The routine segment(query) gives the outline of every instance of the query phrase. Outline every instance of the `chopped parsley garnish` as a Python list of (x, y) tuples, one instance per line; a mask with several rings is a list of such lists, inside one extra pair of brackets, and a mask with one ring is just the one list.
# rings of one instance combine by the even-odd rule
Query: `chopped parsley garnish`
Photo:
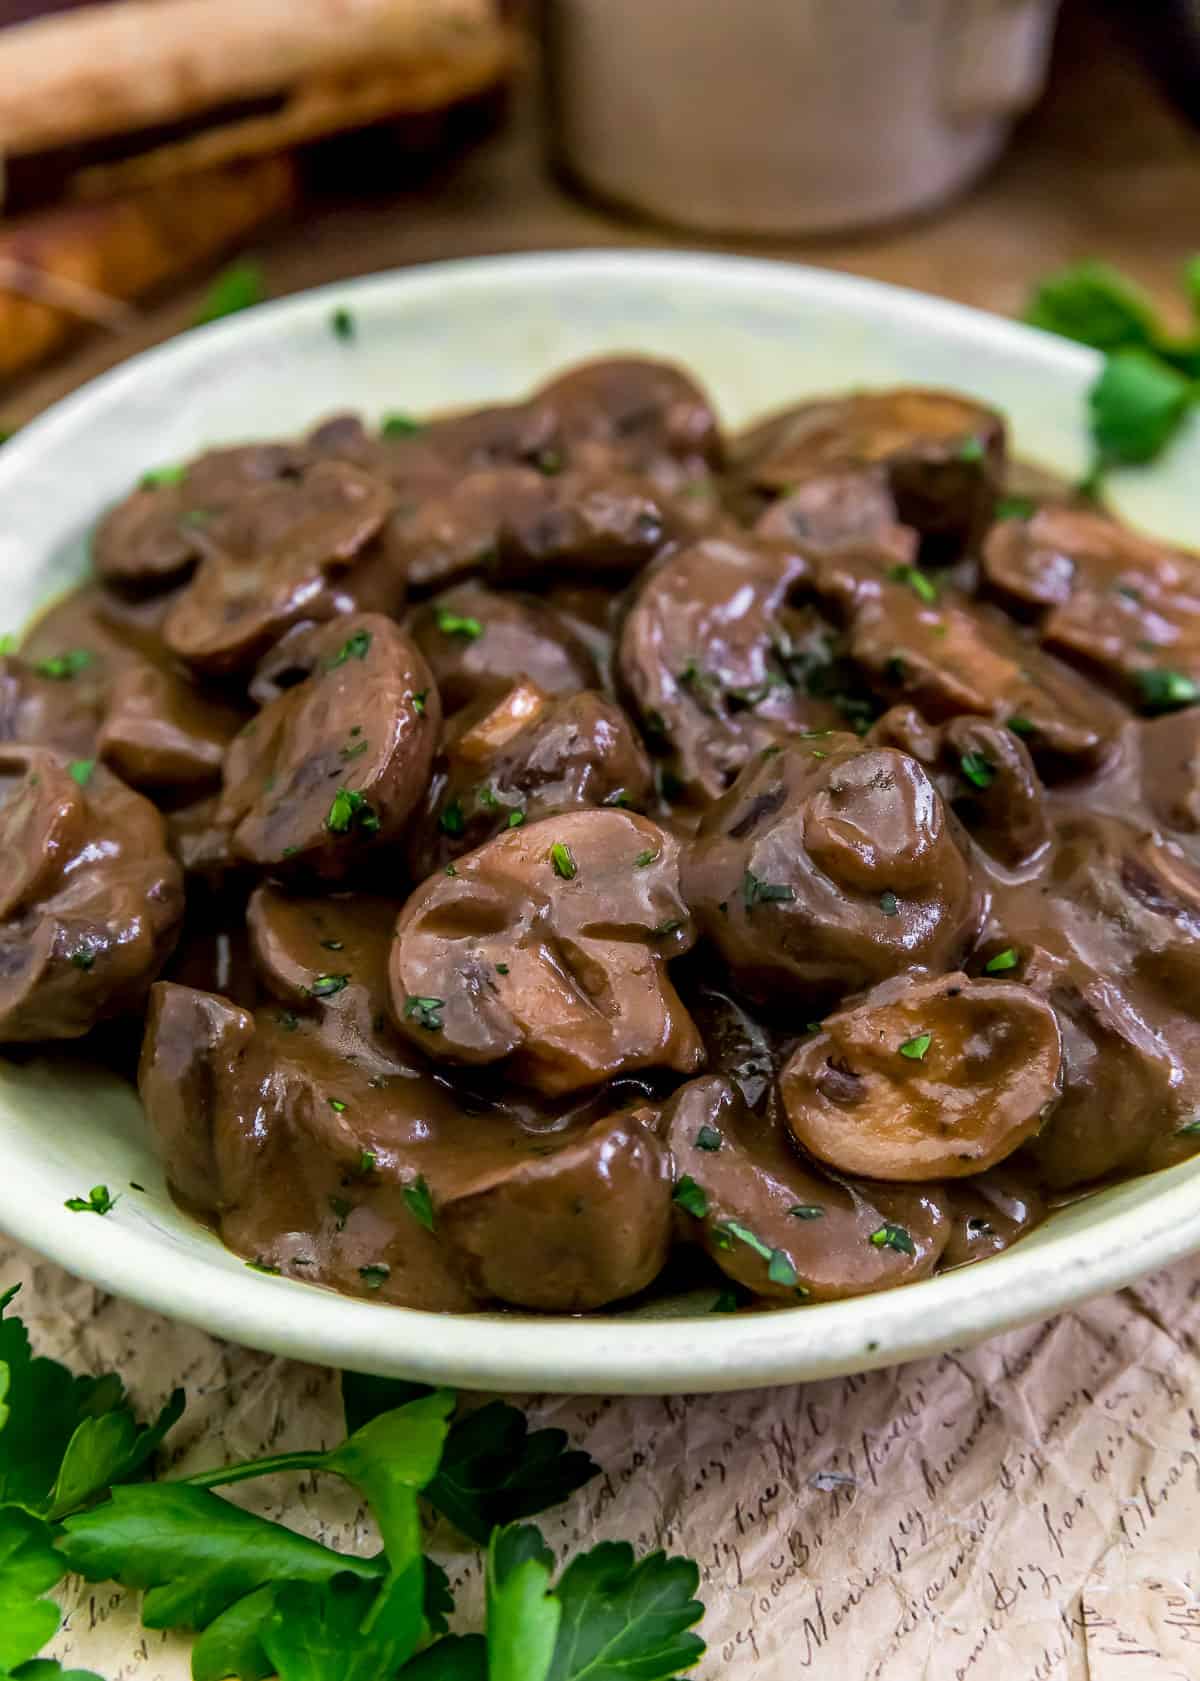
[(336, 654), (329, 657), (324, 663), (327, 670), (335, 669), (353, 659), (361, 661), (367, 656), (371, 643), (371, 632), (361, 629), (351, 634)]
[(1011, 732), (1021, 737), (1029, 737), (1036, 733), (1036, 726), (1028, 719), (1018, 714), (1008, 719), (1007, 726)]
[(59, 655), (51, 656), (35, 663), (34, 670), (38, 675), (54, 680), (63, 681), (72, 679), (92, 664), (94, 660), (93, 652), (79, 647)]
[(352, 341), (356, 335), (356, 322), (350, 310), (344, 307), (339, 307), (333, 311), (330, 317), (330, 327), (335, 337), (342, 341)]
[(745, 910), (750, 913), (756, 904), (777, 902), (782, 903), (795, 901), (796, 895), (794, 888), (786, 884), (764, 882), (749, 871), (745, 871), (742, 883), (742, 897)]
[(701, 1126), (696, 1136), (695, 1143), (698, 1148), (707, 1152), (716, 1152), (720, 1150), (723, 1140), (721, 1132), (708, 1124)]
[(789, 1209), (789, 1214), (793, 1217), (808, 1221), (824, 1217), (825, 1211), (822, 1205), (808, 1204), (796, 1204)]
[(412, 699), (412, 705), (414, 710), (418, 716), (424, 716), (426, 712), (426, 703), (428, 691), (423, 690), (413, 694)]
[(456, 797), (444, 805), (439, 815), (439, 826), (442, 832), (452, 837), (460, 837), (465, 831), (465, 818), (460, 800)]
[(331, 833), (342, 834), (355, 830), (365, 834), (377, 833), (380, 828), (380, 819), (374, 808), (364, 795), (356, 791), (342, 788), (335, 795), (325, 821), (325, 826)]
[(479, 619), (472, 616), (463, 616), (443, 608), (437, 608), (434, 615), (437, 628), (445, 636), (457, 636), (473, 642), (483, 635), (483, 626)]
[(706, 1192), (691, 1176), (684, 1174), (678, 1182), (673, 1192), (672, 1201), (686, 1212), (698, 1219), (706, 1218), (709, 1206)]
[(1138, 671), (1135, 676), (1141, 702), (1146, 711), (1164, 712), (1191, 704), (1200, 699), (1200, 685), (1183, 673), (1167, 669), (1151, 668)]
[(663, 800), (669, 803), (679, 800), (683, 796), (685, 789), (684, 783), (677, 773), (666, 767), (660, 767), (657, 778), (659, 791)]
[(903, 1042), (899, 1047), (900, 1054), (910, 1060), (919, 1061), (923, 1060), (932, 1042), (932, 1033), (924, 1032)]
[(347, 1220), (354, 1207), (353, 1203), (347, 1199), (336, 1195), (329, 1195), (328, 1200), (329, 1206), (335, 1218), (335, 1229), (339, 1231), (343, 1230)]
[(346, 1103), (342, 1100), (330, 1097), (327, 1100), (329, 1107), (336, 1113), (344, 1113), (347, 1107)]
[(408, 437), (418, 435), (426, 430), (425, 424), (402, 412), (393, 412), (384, 417), (381, 426), (381, 435), (386, 438)]
[(1031, 498), (1023, 496), (1005, 496), (996, 502), (993, 512), (993, 517), (997, 522), (1015, 519), (1030, 519), (1037, 513), (1037, 505)]
[(1003, 973), (1017, 967), (1019, 960), (1017, 952), (1011, 947), (1000, 952), (988, 960), (985, 965), (985, 972), (989, 974)]
[(297, 1030), (299, 1025), (298, 1018), (292, 1011), (282, 1010), (277, 1013), (276, 1019), (277, 1023), (284, 1031), (293, 1032)]
[(457, 876), (457, 867), (452, 863), (448, 863), (444, 868), (444, 874), (451, 877)]
[(69, 763), (67, 768), (69, 776), (82, 788), (87, 786), (94, 771), (96, 762), (93, 758), (84, 760), (76, 760)]
[(78, 947), (70, 953), (69, 960), (73, 966), (85, 972), (89, 971), (93, 968), (99, 948), (98, 946), (85, 944)]
[(885, 890), (880, 896), (880, 908), (885, 916), (897, 916), (899, 912), (899, 904), (896, 894), (890, 890)]
[(577, 874), (577, 865), (574, 857), (569, 847), (565, 843), (557, 842), (550, 847), (550, 858), (555, 872), (560, 878), (568, 881), (574, 879)]
[(1176, 1130), (1176, 1135), (1192, 1135), (1200, 1133), (1200, 1116), (1193, 1118), (1179, 1126)]
[(960, 767), (964, 776), (979, 789), (987, 789), (994, 782), (995, 771), (991, 763), (981, 752), (969, 751), (960, 756)]
[(732, 1219), (724, 1221), (723, 1231), (729, 1236), (741, 1242), (769, 1263), (776, 1252), (739, 1221)]
[(501, 801), (493, 788), (487, 784), (481, 784), (476, 791), (476, 800), (478, 805), (488, 810), (498, 810), (501, 806)]
[(709, 1311), (713, 1313), (732, 1313), (737, 1311), (740, 1305), (738, 1294), (732, 1286), (726, 1286), (720, 1290)]
[(281, 1272), (280, 1265), (268, 1262), (261, 1256), (245, 1262), (247, 1269), (271, 1276), (279, 1276)]
[(100, 1184), (92, 1187), (86, 1198), (74, 1197), (67, 1199), (64, 1204), (67, 1209), (76, 1212), (91, 1212), (102, 1216), (107, 1214), (115, 1206), (117, 1199), (111, 1196), (106, 1185)]
[(639, 853), (634, 860), (634, 867), (638, 869), (648, 867), (659, 855), (657, 850), (648, 849)]
[(370, 1290), (378, 1290), (390, 1276), (390, 1268), (387, 1264), (379, 1262), (366, 1265), (359, 1268), (359, 1275)]
[(771, 1252), (767, 1274), (769, 1282), (786, 1287), (793, 1288), (798, 1284), (798, 1274), (791, 1260), (783, 1250), (777, 1248)]
[(264, 301), (267, 295), (262, 269), (254, 262), (244, 261), (229, 266), (216, 277), (209, 289), (195, 319), (196, 325), (202, 325), (254, 306)]
[(178, 485), (185, 478), (187, 470), (185, 466), (180, 464), (173, 464), (145, 471), (141, 479), (141, 488), (150, 489)]
[(402, 1187), (402, 1196), (408, 1210), (421, 1225), (431, 1232), (435, 1229), (434, 1213), (430, 1191), (422, 1175)]
[(679, 918), (664, 919), (653, 931), (656, 937), (667, 937), (680, 930), (683, 926), (683, 920)]
[(510, 971), (508, 965), (504, 963), (497, 963), (495, 967), (497, 974), (504, 976), (508, 975)]
[(408, 995), (406, 999), (404, 1013), (406, 1019), (415, 1020), (420, 1027), (430, 1032), (440, 1031), (444, 1025), (440, 1013), (445, 1001), (440, 998), (428, 996)]
[(368, 1177), (374, 1173), (376, 1160), (375, 1153), (363, 1149), (360, 1154), (359, 1161), (354, 1171), (357, 1177), (363, 1178)]
[(907, 585), (920, 600), (927, 605), (933, 605), (937, 600), (937, 590), (935, 585), (922, 570), (913, 565), (901, 564), (892, 568), (888, 575), (892, 581)]
[(554, 476), (562, 472), (565, 463), (561, 451), (546, 449), (540, 452), (535, 460), (536, 467), (544, 476)]
[(898, 1252), (915, 1256), (916, 1248), (909, 1233), (904, 1227), (890, 1223), (886, 1223), (869, 1235), (869, 1243), (878, 1248), (889, 1248)]
[(973, 435), (964, 439), (956, 452), (959, 460), (968, 463), (978, 463), (984, 459), (985, 451), (984, 446), (979, 437)]
[(507, 828), (514, 829), (521, 826), (525, 820), (525, 811), (518, 809), (510, 812), (507, 821)]
[(347, 985), (350, 978), (348, 974), (331, 974), (319, 974), (309, 990), (312, 996), (316, 998), (328, 998), (340, 993)]

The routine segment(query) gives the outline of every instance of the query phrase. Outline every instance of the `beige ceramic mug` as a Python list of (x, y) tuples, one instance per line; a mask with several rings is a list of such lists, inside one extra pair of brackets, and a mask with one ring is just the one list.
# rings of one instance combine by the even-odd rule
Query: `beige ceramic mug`
[(1042, 87), (1058, 0), (544, 0), (547, 80), (554, 151), (560, 164), (592, 192), (657, 218), (709, 231), (762, 235), (845, 230), (927, 209), (963, 187), (1000, 153), (1017, 115), (1035, 100)]

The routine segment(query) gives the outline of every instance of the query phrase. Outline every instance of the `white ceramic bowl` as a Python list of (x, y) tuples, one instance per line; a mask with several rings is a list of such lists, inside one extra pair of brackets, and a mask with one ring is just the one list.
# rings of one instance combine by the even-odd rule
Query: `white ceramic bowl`
[[(431, 410), (515, 397), (572, 360), (629, 350), (675, 359), (699, 373), (730, 424), (803, 394), (906, 381), (953, 386), (996, 404), (1010, 416), (1020, 452), (1072, 474), (1084, 466), (1083, 397), (1096, 363), (1090, 353), (1023, 327), (913, 293), (790, 265), (702, 255), (575, 253), (457, 262), (333, 286), (187, 334), (119, 368), (59, 405), (0, 450), (0, 571), (5, 619), (12, 628), (84, 571), (86, 534), (98, 511), (151, 465), (173, 462), (213, 442), (294, 432), (335, 408)], [(539, 1318), (516, 1315), (438, 1316), (353, 1300), (249, 1269), (170, 1202), (133, 1092), (65, 1052), (21, 1067), (0, 1063), (0, 1227), (98, 1286), (242, 1343), (307, 1360), (470, 1387), (583, 1392), (676, 1392), (733, 1389), (841, 1374), (964, 1344), (1049, 1314), (1200, 1247), (1200, 1158), (1153, 1177), (1128, 1182), (1059, 1213), (1015, 1249), (982, 1265), (876, 1296), (761, 1315)], [(1156, 472), (1129, 476), (1119, 499), (1129, 518), (1179, 540), (1200, 539), (1192, 487), (1200, 476), (1200, 438), (1192, 433)], [(63, 1201), (100, 1181), (121, 1198), (106, 1218), (65, 1211)], [(330, 332), (330, 312), (342, 304), (354, 310), (358, 335), (347, 343)]]

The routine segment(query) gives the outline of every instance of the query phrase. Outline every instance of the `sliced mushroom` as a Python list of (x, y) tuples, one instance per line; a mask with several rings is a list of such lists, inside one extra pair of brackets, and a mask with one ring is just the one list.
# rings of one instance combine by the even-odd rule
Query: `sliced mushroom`
[(89, 1031), (100, 1020), (138, 1007), (172, 947), (183, 912), (182, 873), (167, 852), (163, 820), (152, 805), (91, 760), (70, 765), (64, 756), (45, 749), (0, 746), (0, 850), (9, 861), (0, 895), (0, 1041), (75, 1038)]
[(1148, 711), (1160, 711), (1200, 695), (1200, 560), (1127, 530), (1102, 515), (1064, 508), (1045, 508), (1029, 519), (1001, 521), (990, 533), (984, 551), (985, 578), (1006, 600), (1039, 612), (1039, 638), (1047, 647), (1100, 676)]
[(698, 801), (717, 797), (755, 752), (788, 734), (839, 726), (843, 717), (832, 700), (810, 693), (833, 660), (834, 631), (813, 609), (795, 608), (783, 615), (789, 592), (806, 574), (807, 562), (797, 554), (762, 543), (707, 539), (670, 553), (638, 581), (621, 629), (617, 654), (618, 677), (654, 747), (672, 753), (672, 767), (685, 792)]
[(1005, 426), (1000, 414), (955, 394), (923, 389), (897, 389), (812, 401), (767, 419), (739, 439), (735, 452), (735, 471), (762, 491), (791, 493), (798, 486), (855, 470), (873, 482), (875, 496), (886, 486), (901, 522), (953, 555), (981, 533), (989, 520), (1005, 469)]
[(1046, 1199), (1029, 1164), (1020, 1167), (1007, 1162), (1000, 1167), (974, 1177), (957, 1181), (948, 1188), (952, 1222), (949, 1240), (942, 1257), (943, 1270), (970, 1264), (1007, 1249), (1041, 1222), (1046, 1212)]
[(422, 656), (394, 622), (377, 615), (351, 615), (314, 628), (293, 644), (296, 657), (309, 666), (312, 675), (271, 703), (237, 736), (226, 757), (219, 821), (232, 830), (234, 850), (253, 864), (311, 870), (332, 880), (353, 872), (364, 850), (397, 840), (424, 790), (441, 721), (436, 686)]
[(1200, 833), (1200, 709), (1190, 708), (1143, 723), (1139, 729), (1142, 792), (1156, 819), (1170, 828), (1190, 834)]
[(220, 676), (251, 667), (272, 643), (297, 623), (327, 620), (359, 610), (395, 610), (403, 603), (403, 579), (375, 542), (393, 505), (393, 495), (381, 482), (348, 465), (322, 460), (298, 475), (263, 485), (196, 530), (204, 556), (192, 579), (174, 599), (163, 629), (170, 651), (198, 670)]
[(1053, 1108), (1061, 1089), (1062, 1041), (1054, 1012), (1023, 986), (953, 974), (927, 980), (896, 979), (884, 983), (857, 1004), (824, 1019), (820, 1032), (799, 1047), (779, 1077), (786, 1122), (798, 1143), (815, 1158), (840, 1171), (888, 1181), (910, 1182), (975, 1175), (997, 1164), (1035, 1134)]
[(894, 499), (881, 475), (854, 470), (813, 477), (771, 504), (756, 521), (753, 531), (762, 537), (800, 544), (805, 551), (821, 553), (866, 545), (886, 553), (892, 565), (912, 564), (917, 559), (917, 535), (898, 521)]
[(572, 809), (609, 805), (638, 808), (652, 800), (653, 783), (650, 763), (626, 714), (614, 702), (588, 690), (553, 699), (528, 681), (521, 681), (493, 703), (485, 701), (458, 714), (447, 731), (444, 754), (432, 778), (421, 818), (414, 825), (409, 855), (414, 876), (420, 879), (504, 830)]
[(892, 749), (871, 747), (844, 735), (827, 735), (760, 754), (723, 798), (707, 808), (685, 854), (682, 873), (683, 897), (749, 997), (785, 1007), (799, 994), (809, 1011), (817, 1003), (920, 965), (938, 968), (953, 964), (965, 950), (980, 919), (980, 895), (959, 838), (960, 833), (927, 774), (913, 758)]
[(664, 1116), (673, 1169), (677, 1229), (684, 1240), (700, 1243), (720, 1268), (737, 1283), (766, 1298), (794, 1303), (840, 1299), (923, 1278), (933, 1271), (949, 1235), (946, 1199), (937, 1187), (901, 1188), (830, 1180), (797, 1158), (772, 1118), (751, 1116), (730, 1080), (711, 1076), (688, 1082), (673, 1096)]
[(871, 599), (860, 599), (854, 614), (849, 640), (851, 653), (893, 699), (911, 703), (933, 722), (966, 713), (988, 718), (1022, 735), (1036, 761), (1051, 768), (1093, 768), (1112, 750), (1125, 713), (1084, 679), (1022, 639), (1002, 615), (948, 590), (936, 596), (926, 574), (902, 570), (901, 575), (883, 582)]
[(692, 378), (671, 364), (636, 358), (613, 358), (580, 365), (542, 387), (535, 398), (538, 406), (554, 415), (570, 461), (582, 459), (595, 467), (647, 473), (669, 488), (678, 488), (686, 470), (692, 473), (721, 463), (723, 448), (719, 424), (709, 399)]
[(690, 948), (696, 933), (678, 889), (679, 842), (648, 820), (616, 808), (572, 812), (507, 831), (457, 862), (454, 875), (435, 875), (416, 890), (400, 914), (391, 962), (392, 1013), (398, 1026), (427, 1056), (457, 1064), (505, 1064), (512, 1078), (553, 1096), (647, 1067), (692, 1073), (703, 1063), (703, 1045), (667, 974), (666, 961)]
[(150, 665), (128, 667), (115, 678), (109, 694), (105, 716), (96, 743), (96, 755), (134, 787), (193, 787), (218, 782), (225, 751), (246, 720), (245, 713), (204, 693), (175, 673)]
[(666, 1153), (656, 1133), (657, 1109), (646, 1104), (609, 1113), (583, 1129), (548, 1134), (536, 1153), (527, 1152), (502, 1167), (490, 1167), (464, 1180), (439, 1206), (439, 1224), (474, 1294), (541, 1311), (578, 1312), (602, 1307), (647, 1288), (665, 1265), (671, 1237), (671, 1183)]
[(599, 686), (599, 673), (585, 643), (558, 610), (536, 597), (493, 590), (467, 583), (438, 596), (413, 611), (407, 624), (409, 632), (429, 663), (447, 715), (481, 699), (500, 697), (516, 680), (529, 679), (548, 695), (569, 694)]

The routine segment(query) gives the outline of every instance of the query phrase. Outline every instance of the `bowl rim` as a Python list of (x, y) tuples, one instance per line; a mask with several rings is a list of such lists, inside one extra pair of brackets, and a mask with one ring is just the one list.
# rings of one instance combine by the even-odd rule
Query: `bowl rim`
[[(970, 1267), (877, 1294), (774, 1312), (666, 1318), (438, 1314), (349, 1298), (298, 1281), (254, 1273), (216, 1241), (177, 1251), (148, 1225), (105, 1223), (104, 1242), (96, 1243), (94, 1225), (29, 1196), (18, 1173), (0, 1174), (0, 1229), (107, 1291), (230, 1340), (288, 1357), (471, 1388), (601, 1394), (713, 1392), (787, 1383), (868, 1369), (958, 1346), (1041, 1319), (1200, 1248), (1200, 1200), (1191, 1175), (1177, 1168), (1164, 1172), (1152, 1197), (991, 1259), (982, 1273)], [(30, 464), (51, 455), (92, 412), (108, 408), (158, 376), (202, 365), (218, 343), (268, 344), (326, 317), (331, 300), (367, 303), (446, 292), (449, 299), (496, 282), (612, 283), (631, 278), (665, 287), (684, 279), (744, 297), (750, 282), (760, 294), (861, 306), (868, 318), (1010, 352), (1043, 366), (1047, 378), (1080, 386), (1099, 366), (1096, 354), (1035, 329), (909, 289), (780, 260), (686, 251), (571, 250), (451, 260), (327, 284), (194, 330), (134, 356), (67, 396), (15, 435), (0, 454), (0, 499)]]

